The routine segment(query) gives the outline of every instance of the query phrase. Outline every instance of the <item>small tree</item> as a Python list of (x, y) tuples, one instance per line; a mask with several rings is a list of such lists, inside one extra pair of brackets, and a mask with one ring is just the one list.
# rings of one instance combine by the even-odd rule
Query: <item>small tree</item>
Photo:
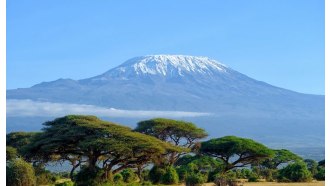
[(316, 173), (317, 174), (318, 169), (317, 171), (318, 164), (317, 162), (311, 159), (305, 159), (304, 161), (306, 164), (309, 171), (310, 171), (312, 175), (313, 177)]
[(234, 136), (226, 136), (221, 138), (213, 139), (201, 143), (201, 147), (200, 151), (204, 154), (213, 157), (215, 157), (223, 161), (224, 165), (224, 170), (223, 168), (222, 173), (224, 173), (234, 168), (241, 167), (272, 157), (274, 154), (272, 150), (261, 144), (250, 139), (236, 137)]
[(283, 182), (305, 182), (310, 181), (312, 180), (312, 176), (305, 163), (301, 161), (293, 163), (292, 163), (287, 166), (284, 168), (279, 170), (278, 181)]
[(31, 164), (28, 163), (21, 159), (14, 159), (16, 160), (9, 161), (6, 168), (6, 185), (13, 186), (35, 186), (36, 184), (36, 179), (34, 170)]

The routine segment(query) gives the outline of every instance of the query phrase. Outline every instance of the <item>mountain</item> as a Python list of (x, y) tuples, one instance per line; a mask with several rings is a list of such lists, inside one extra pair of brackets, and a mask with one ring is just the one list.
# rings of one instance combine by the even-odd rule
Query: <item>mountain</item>
[[(257, 138), (267, 143), (277, 145), (295, 143), (303, 146), (316, 144), (324, 147), (324, 95), (304, 94), (273, 86), (264, 82), (255, 80), (228, 67), (212, 59), (201, 57), (177, 55), (149, 55), (130, 59), (119, 66), (97, 76), (81, 80), (61, 79), (50, 82), (45, 82), (35, 85), (30, 88), (23, 88), (11, 90), (7, 90), (7, 100), (14, 99), (18, 100), (25, 99), (44, 102), (84, 104), (131, 110), (155, 110), (203, 112), (211, 113), (209, 117), (191, 118), (199, 125), (210, 129), (212, 135), (234, 134)], [(9, 119), (15, 124), (14, 118)]]

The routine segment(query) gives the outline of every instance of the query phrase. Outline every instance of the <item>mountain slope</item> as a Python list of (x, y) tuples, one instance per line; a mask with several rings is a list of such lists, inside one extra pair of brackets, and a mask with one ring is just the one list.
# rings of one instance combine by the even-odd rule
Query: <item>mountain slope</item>
[[(264, 82), (255, 80), (226, 66), (206, 57), (182, 56), (178, 55), (153, 55), (133, 58), (119, 66), (97, 76), (81, 80), (63, 79), (38, 84), (30, 88), (7, 90), (7, 99), (28, 99), (43, 102), (68, 103), (93, 105), (110, 108), (134, 110), (187, 111), (211, 113), (209, 116), (190, 118), (178, 118), (191, 121), (210, 132), (210, 137), (218, 137), (226, 135), (236, 135), (255, 139), (275, 148), (290, 148), (297, 147), (305, 149), (308, 158), (308, 149), (316, 147), (321, 150), (312, 156), (321, 159), (324, 154), (324, 109), (324, 96), (303, 94), (270, 85)], [(52, 118), (46, 117), (7, 117), (7, 131), (20, 130), (33, 130), (41, 128), (41, 123)], [(134, 126), (139, 120), (151, 118), (113, 118), (106, 119)]]
[(283, 117), (318, 117), (322, 116), (324, 107), (324, 96), (310, 95), (302, 94), (272, 86), (266, 83), (252, 79), (217, 62), (206, 57), (199, 57), (175, 55), (156, 55), (133, 58), (129, 60), (121, 65), (98, 76), (81, 80), (61, 79), (51, 82), (41, 83), (30, 88), (11, 90), (7, 90), (7, 99), (26, 99), (55, 102), (79, 103), (127, 109), (177, 110), (218, 112), (236, 115), (241, 114), (265, 116), (270, 116), (275, 115)]

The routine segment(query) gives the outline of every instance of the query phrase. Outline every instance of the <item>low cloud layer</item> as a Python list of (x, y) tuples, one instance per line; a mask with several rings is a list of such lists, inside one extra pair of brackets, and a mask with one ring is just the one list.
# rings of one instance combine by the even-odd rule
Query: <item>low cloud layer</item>
[(70, 114), (74, 114), (95, 115), (101, 117), (117, 117), (128, 118), (161, 117), (196, 117), (207, 116), (211, 113), (192, 112), (178, 111), (156, 111), (134, 110), (122, 110), (118, 109), (101, 107), (97, 106), (81, 104), (56, 103), (48, 102), (41, 102), (29, 100), (17, 100), (11, 99), (7, 100), (7, 104), (6, 108), (7, 116), (46, 116), (57, 117)]

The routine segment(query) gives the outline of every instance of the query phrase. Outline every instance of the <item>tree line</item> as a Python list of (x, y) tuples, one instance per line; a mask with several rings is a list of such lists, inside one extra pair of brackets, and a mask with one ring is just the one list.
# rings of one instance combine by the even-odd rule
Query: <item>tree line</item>
[[(61, 177), (66, 177), (72, 180), (57, 185), (97, 186), (116, 185), (148, 185), (184, 183), (191, 186), (200, 185), (206, 182), (213, 182), (220, 186), (225, 185), (235, 185), (239, 179), (246, 179), (250, 181), (257, 181), (264, 178), (268, 181), (293, 182), (305, 182), (313, 179), (324, 180), (324, 160), (318, 163), (313, 160), (305, 160), (286, 149), (275, 150), (253, 140), (234, 136), (227, 136), (206, 140), (208, 135), (206, 131), (190, 122), (161, 118), (152, 119), (139, 122), (134, 129), (118, 124), (102, 120), (94, 116), (76, 115), (68, 115), (44, 123), (44, 128), (39, 132), (14, 132), (7, 134), (7, 146), (6, 150), (7, 168), (7, 185), (18, 186), (30, 186), (30, 185), (55, 183)], [(70, 163), (70, 172), (61, 174), (48, 171), (44, 168), (51, 163), (61, 164), (65, 162)]]

